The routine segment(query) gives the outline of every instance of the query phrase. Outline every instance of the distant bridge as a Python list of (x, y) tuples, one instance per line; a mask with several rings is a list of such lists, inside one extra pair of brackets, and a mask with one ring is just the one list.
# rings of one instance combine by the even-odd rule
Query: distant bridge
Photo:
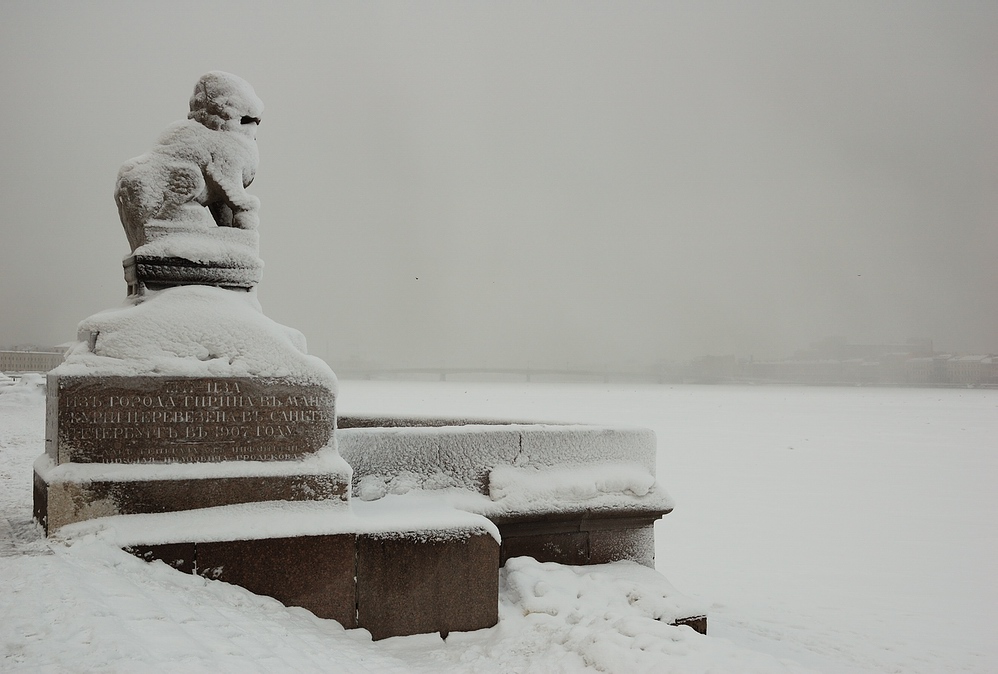
[(388, 379), (403, 379), (450, 381), (504, 381), (570, 383), (662, 383), (667, 379), (651, 372), (621, 372), (617, 371), (511, 368), (414, 368), (352, 369), (348, 367), (333, 367), (334, 371), (343, 379), (363, 379), (367, 380)]

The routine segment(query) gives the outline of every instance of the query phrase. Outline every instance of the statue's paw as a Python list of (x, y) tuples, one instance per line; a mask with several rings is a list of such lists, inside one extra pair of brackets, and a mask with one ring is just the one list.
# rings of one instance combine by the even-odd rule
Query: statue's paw
[(258, 210), (255, 209), (250, 211), (242, 211), (235, 214), (233, 218), (232, 225), (237, 228), (249, 230), (254, 230), (258, 228), (259, 224), (259, 217)]

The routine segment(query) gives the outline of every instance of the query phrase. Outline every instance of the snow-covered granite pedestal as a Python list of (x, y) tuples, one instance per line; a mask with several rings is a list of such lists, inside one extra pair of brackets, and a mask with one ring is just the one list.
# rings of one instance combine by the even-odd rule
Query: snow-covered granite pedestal
[(417, 633), (477, 629), (494, 625), (498, 619), (499, 533), (486, 517), (441, 504), (410, 511), (350, 507), (352, 468), (338, 455), (335, 430), (336, 377), (324, 362), (306, 354), (303, 336), (264, 317), (253, 293), (193, 285), (143, 292), (142, 301), (95, 315), (80, 324), (80, 342), (63, 364), (49, 374), (46, 452), (35, 464), (35, 515), (50, 534), (66, 538), (93, 533), (146, 558), (162, 559), (179, 569), (236, 584), (353, 627), (366, 627), (375, 638)]
[(334, 448), (336, 377), (324, 362), (305, 353), (303, 336), (264, 317), (253, 294), (202, 286), (188, 286), (147, 293), (143, 302), (97, 314), (80, 324), (80, 342), (62, 366), (49, 373), (46, 452), (35, 465), (35, 515), (50, 532), (72, 522), (110, 515), (175, 511), (259, 501), (347, 500), (351, 470)]
[(49, 373), (46, 450), (35, 466), (35, 515), (50, 533), (70, 523), (104, 516), (170, 512), (262, 501), (318, 501), (345, 504), (349, 496), (350, 467), (335, 452), (335, 375), (323, 361), (307, 354), (303, 334), (269, 320), (263, 313), (254, 291), (264, 266), (258, 255), (259, 199), (245, 191), (255, 177), (259, 160), (256, 137), (264, 105), (248, 83), (232, 74), (214, 70), (200, 77), (190, 98), (188, 118), (168, 126), (150, 151), (123, 164), (118, 174), (113, 198), (132, 253), (123, 261), (129, 297), (123, 307), (94, 315), (79, 324), (79, 343), (64, 364)]

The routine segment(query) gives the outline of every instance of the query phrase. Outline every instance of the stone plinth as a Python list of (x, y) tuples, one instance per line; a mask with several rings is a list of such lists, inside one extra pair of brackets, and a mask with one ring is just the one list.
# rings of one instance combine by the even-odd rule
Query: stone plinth
[(612, 511), (597, 513), (589, 512), (509, 515), (492, 518), (500, 530), (502, 538), (501, 561), (504, 565), (508, 559), (520, 556), (529, 556), (539, 561), (573, 565), (602, 564), (625, 560), (634, 561), (654, 569), (654, 524), (663, 513)]
[[(177, 512), (151, 516), (138, 522), (116, 519), (104, 529), (109, 539), (141, 559), (163, 561), (179, 570), (238, 585), (286, 604), (306, 608), (321, 618), (337, 619), (345, 628), (365, 627), (375, 639), (422, 633), (468, 631), (492, 627), (498, 622), (499, 544), (494, 529), (485, 518), (444, 508), (422, 516), (407, 510), (387, 510), (359, 517), (348, 509), (300, 508), (290, 504), (261, 504), (256, 512), (207, 515)], [(77, 531), (100, 530), (100, 522), (77, 524)], [(252, 533), (267, 530), (273, 537), (261, 538)], [(407, 521), (406, 526), (396, 527), (399, 518)]]
[(351, 469), (333, 452), (328, 456), (305, 462), (271, 462), (264, 473), (253, 475), (242, 461), (211, 464), (212, 474), (196, 474), (197, 466), (142, 465), (124, 466), (109, 471), (105, 464), (65, 464), (56, 467), (45, 457), (35, 464), (34, 487), (34, 516), (49, 534), (66, 525), (99, 517), (119, 515), (174, 512), (236, 504), (275, 501), (295, 502), (329, 500), (348, 502)]
[(233, 266), (216, 263), (201, 263), (177, 257), (160, 257), (148, 255), (132, 255), (123, 260), (124, 275), (130, 297), (144, 294), (144, 290), (157, 290), (180, 285), (209, 285), (230, 289), (249, 290), (257, 285), (262, 277), (262, 263), (254, 266)]
[(213, 462), (235, 460), (274, 461), (299, 459), (332, 444), (335, 424), (335, 394), (326, 387), (283, 379), (260, 379), (245, 377), (208, 378), (95, 376), (86, 377), (50, 375), (48, 384), (46, 452), (55, 463), (160, 463)]
[(74, 376), (49, 374), (47, 401), (46, 454), (35, 464), (34, 513), (48, 533), (77, 521), (120, 514), (160, 513), (265, 501), (349, 500), (350, 468), (335, 451), (335, 393), (330, 387), (287, 379), (236, 377)]

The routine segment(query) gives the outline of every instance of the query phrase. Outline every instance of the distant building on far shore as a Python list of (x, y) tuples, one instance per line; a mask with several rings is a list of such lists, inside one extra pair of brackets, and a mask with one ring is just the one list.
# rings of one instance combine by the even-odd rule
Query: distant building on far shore
[(46, 350), (29, 350), (0, 351), (0, 373), (17, 373), (32, 372), (45, 373), (61, 364), (65, 356), (65, 351), (57, 348)]
[(936, 353), (929, 339), (910, 339), (903, 343), (875, 344), (852, 344), (841, 338), (833, 338), (811, 344), (810, 349), (797, 351), (793, 358), (774, 360), (737, 359), (732, 356), (720, 357), (703, 357), (692, 362), (684, 369), (682, 381), (688, 383), (754, 383), (828, 385), (974, 386), (998, 387), (998, 354), (965, 355)]
[(998, 356), (990, 355), (965, 355), (949, 358), (945, 364), (949, 383), (970, 386), (998, 386)]
[(811, 343), (809, 349), (796, 351), (794, 360), (837, 360), (860, 359), (874, 360), (892, 356), (897, 357), (929, 357), (935, 355), (932, 339), (910, 338), (902, 343), (873, 343), (865, 344), (848, 342), (844, 337), (831, 337), (820, 341)]

